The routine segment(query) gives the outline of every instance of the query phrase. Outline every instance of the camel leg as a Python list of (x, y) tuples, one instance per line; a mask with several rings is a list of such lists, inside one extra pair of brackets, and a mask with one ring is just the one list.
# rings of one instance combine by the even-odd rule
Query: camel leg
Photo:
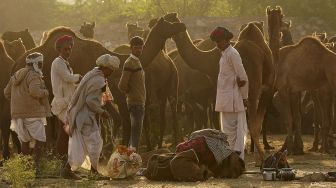
[(177, 101), (175, 97), (169, 97), (169, 102), (172, 114), (172, 120), (173, 130), (174, 138), (173, 145), (176, 146), (181, 139), (180, 138), (179, 127), (178, 123), (177, 110)]
[(318, 150), (318, 146), (320, 137), (319, 136), (320, 132), (321, 118), (322, 116), (320, 102), (316, 95), (318, 94), (314, 92), (312, 92), (312, 95), (314, 103), (314, 110), (313, 108), (314, 116), (314, 136), (313, 147), (308, 151), (316, 151)]
[(151, 137), (151, 125), (150, 120), (151, 122), (150, 111), (150, 96), (147, 95), (147, 97), (145, 107), (145, 114), (143, 123), (143, 127), (145, 139), (147, 147), (146, 149), (147, 151), (151, 151), (152, 150)]
[(321, 130), (322, 142), (320, 150), (320, 152), (325, 153), (329, 153), (328, 140), (328, 135), (330, 128), (331, 121), (332, 115), (331, 116), (332, 110), (332, 100), (331, 93), (330, 93), (326, 91), (321, 91), (320, 95), (319, 96), (321, 102), (322, 110), (322, 115), (323, 113), (322, 120), (322, 126)]
[(251, 137), (254, 142), (255, 148), (257, 149), (257, 153), (256, 151), (254, 152), (255, 160), (256, 163), (255, 166), (260, 166), (263, 160), (264, 156), (264, 152), (261, 147), (259, 141), (260, 133), (261, 129), (261, 125), (258, 125), (257, 105), (256, 102), (258, 100), (249, 100), (248, 117), (248, 125)]
[(2, 141), (3, 146), (2, 151), (2, 153), (4, 160), (8, 160), (10, 157), (9, 141), (10, 135), (10, 116), (8, 115), (9, 116), (1, 114), (0, 115), (4, 116), (1, 119), (1, 123), (2, 123), (1, 127)]
[(285, 90), (287, 91), (279, 91), (279, 98), (281, 101), (283, 105), (283, 107), (281, 111), (282, 117), (283, 117), (285, 126), (287, 130), (287, 136), (285, 141), (281, 149), (281, 151), (288, 150), (288, 154), (292, 154), (293, 152), (293, 125), (290, 100), (289, 97), (289, 91)]
[(161, 148), (162, 148), (163, 139), (166, 126), (166, 122), (165, 109), (167, 101), (167, 97), (163, 96), (162, 95), (162, 99), (161, 97), (159, 108), (160, 108), (160, 131), (158, 147)]
[(10, 132), (9, 127), (4, 127), (4, 125), (2, 125), (2, 132), (1, 130), (2, 136), (2, 144), (3, 142), (2, 154), (4, 159), (7, 160), (10, 158), (9, 143)]
[(222, 130), (220, 128), (219, 118), (220, 120), (219, 116), (219, 112), (216, 112), (215, 109), (215, 102), (213, 102), (210, 107), (210, 117), (212, 121), (212, 126), (213, 124), (214, 129), (218, 130)]
[(303, 141), (301, 135), (301, 120), (302, 122), (301, 113), (301, 99), (300, 101), (301, 96), (300, 93), (295, 93), (291, 95), (291, 104), (293, 104), (292, 107), (293, 118), (294, 128), (295, 133), (294, 136), (294, 150), (293, 154), (296, 155), (300, 155), (304, 154), (303, 147)]
[(275, 148), (270, 145), (269, 144), (267, 140), (267, 121), (268, 113), (270, 112), (266, 112), (265, 115), (264, 120), (262, 124), (262, 128), (263, 140), (264, 149), (266, 150), (270, 150)]
[(17, 153), (21, 153), (21, 144), (18, 138), (18, 137), (17, 133), (11, 130), (10, 132), (11, 134), (11, 138), (13, 143), (16, 147), (17, 151)]

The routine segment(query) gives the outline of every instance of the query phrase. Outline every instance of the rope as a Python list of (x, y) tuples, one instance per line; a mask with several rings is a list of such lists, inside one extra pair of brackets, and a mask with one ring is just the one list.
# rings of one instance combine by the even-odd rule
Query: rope
[(99, 124), (102, 126), (100, 127), (104, 126), (109, 128), (110, 129), (111, 139), (111, 140), (113, 147), (116, 147), (116, 143), (113, 135), (113, 119), (111, 117), (105, 118), (104, 118), (100, 116), (99, 117)]

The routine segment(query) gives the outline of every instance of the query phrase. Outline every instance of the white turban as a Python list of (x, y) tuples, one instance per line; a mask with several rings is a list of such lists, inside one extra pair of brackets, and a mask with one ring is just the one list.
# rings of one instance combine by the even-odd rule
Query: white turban
[(96, 60), (96, 62), (97, 66), (106, 67), (112, 70), (115, 70), (119, 68), (120, 61), (118, 57), (109, 55), (110, 54), (105, 54), (101, 56)]
[(26, 64), (28, 65), (32, 65), (35, 71), (39, 73), (41, 76), (42, 77), (43, 75), (42, 70), (39, 68), (38, 63), (41, 62), (43, 63), (43, 54), (36, 52), (29, 54), (26, 58)]

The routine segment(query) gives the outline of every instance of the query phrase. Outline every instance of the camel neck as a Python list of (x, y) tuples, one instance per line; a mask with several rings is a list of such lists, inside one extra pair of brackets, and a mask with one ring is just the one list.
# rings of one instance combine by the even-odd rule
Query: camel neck
[(203, 73), (207, 74), (212, 77), (214, 78), (217, 76), (218, 72), (218, 63), (221, 56), (220, 50), (216, 48), (212, 50), (208, 51), (203, 51), (198, 49), (193, 43), (187, 31), (178, 34), (173, 37), (179, 52), (184, 61), (192, 68), (198, 70)]
[(139, 59), (143, 67), (144, 68), (150, 65), (150, 64), (159, 52), (162, 51), (163, 48), (165, 44), (166, 39), (160, 35), (162, 35), (162, 34), (157, 32), (155, 29), (152, 29), (149, 33), (146, 41), (143, 48), (142, 54)]
[(294, 44), (291, 32), (288, 30), (283, 30), (282, 33), (282, 37), (281, 44), (282, 42), (281, 46), (285, 46)]

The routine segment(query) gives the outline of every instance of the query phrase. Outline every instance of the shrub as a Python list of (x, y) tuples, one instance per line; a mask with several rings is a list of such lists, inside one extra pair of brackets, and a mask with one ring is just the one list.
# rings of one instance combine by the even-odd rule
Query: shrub
[(35, 177), (35, 171), (34, 164), (33, 160), (31, 156), (26, 156), (21, 154), (17, 154), (12, 158), (4, 162), (4, 173), (1, 175), (5, 178), (4, 179), (10, 182), (14, 188), (18, 187), (20, 188), (26, 186), (30, 184), (34, 181)]

